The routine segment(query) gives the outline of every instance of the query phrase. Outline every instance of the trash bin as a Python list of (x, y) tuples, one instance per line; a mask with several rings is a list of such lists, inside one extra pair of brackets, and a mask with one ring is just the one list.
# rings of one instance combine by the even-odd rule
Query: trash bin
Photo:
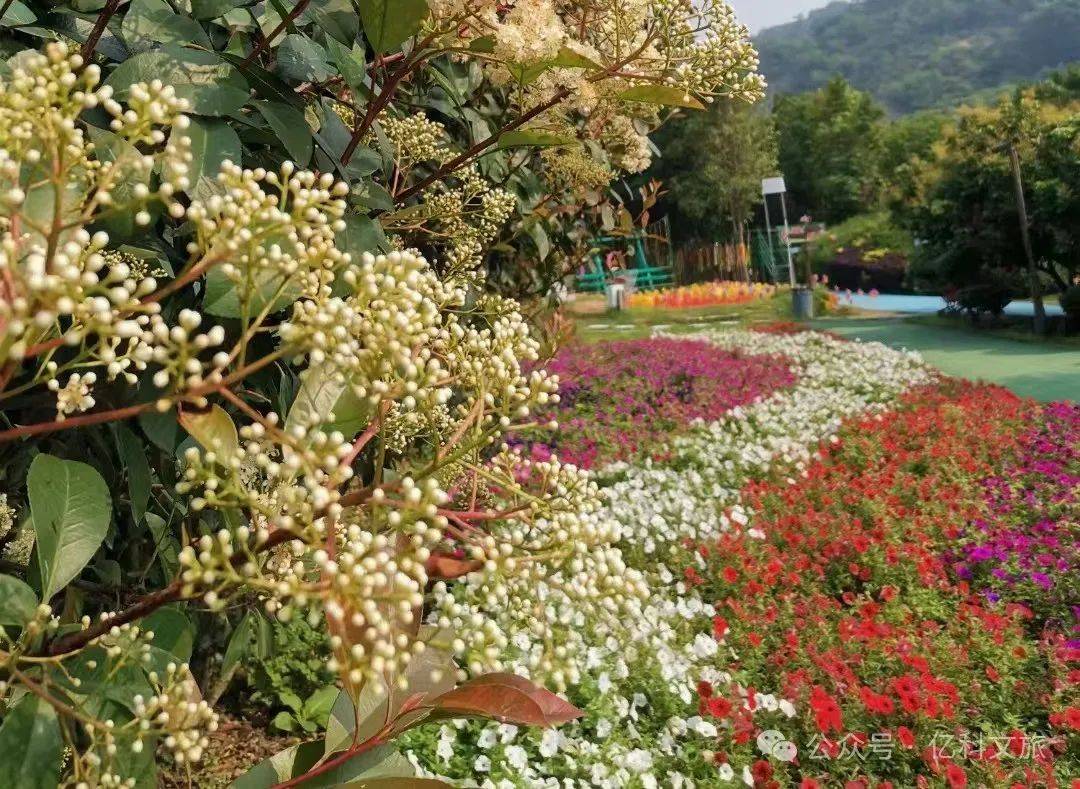
[(793, 311), (795, 320), (809, 320), (814, 317), (813, 302), (813, 291), (807, 287), (797, 286), (792, 290), (793, 304)]

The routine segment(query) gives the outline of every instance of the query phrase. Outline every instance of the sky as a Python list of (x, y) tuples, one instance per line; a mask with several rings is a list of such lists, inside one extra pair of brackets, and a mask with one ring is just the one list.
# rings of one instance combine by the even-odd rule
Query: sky
[(736, 11), (739, 19), (750, 28), (752, 32), (757, 32), (767, 27), (790, 21), (802, 13), (828, 4), (829, 0), (728, 0)]

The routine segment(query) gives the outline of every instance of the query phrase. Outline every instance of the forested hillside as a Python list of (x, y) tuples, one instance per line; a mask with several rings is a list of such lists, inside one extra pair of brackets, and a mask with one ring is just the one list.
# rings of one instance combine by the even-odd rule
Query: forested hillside
[(765, 30), (757, 38), (763, 69), (774, 95), (816, 89), (838, 73), (859, 88), (869, 91), (895, 113), (948, 104), (986, 89), (1038, 78), (1067, 62), (1080, 60), (1080, 0), (857, 0), (853, 2), (836, 2), (795, 22)]

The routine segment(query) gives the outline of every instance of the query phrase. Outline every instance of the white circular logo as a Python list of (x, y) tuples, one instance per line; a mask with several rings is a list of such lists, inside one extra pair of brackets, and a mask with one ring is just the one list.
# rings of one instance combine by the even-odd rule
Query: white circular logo
[(798, 750), (795, 744), (787, 740), (781, 732), (774, 730), (766, 730), (757, 735), (757, 747), (762, 754), (773, 757), (783, 762), (791, 762), (795, 760)]

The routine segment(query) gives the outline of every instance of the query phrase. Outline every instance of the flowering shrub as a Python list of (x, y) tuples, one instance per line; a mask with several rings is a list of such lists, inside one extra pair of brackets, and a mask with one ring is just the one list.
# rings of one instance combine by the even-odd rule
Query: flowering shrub
[(534, 443), (531, 447), (532, 456), (545, 458), (554, 452), (564, 461), (588, 468), (615, 461), (644, 457), (697, 420), (715, 421), (736, 405), (745, 405), (791, 384), (794, 379), (781, 358), (720, 352), (708, 344), (692, 340), (661, 338), (588, 345), (576, 344), (562, 349), (545, 367), (563, 381), (557, 404), (544, 412), (559, 422), (560, 428), (547, 443)]
[(629, 307), (666, 308), (691, 308), (724, 305), (742, 304), (773, 297), (777, 291), (776, 286), (765, 283), (750, 283), (730, 281), (718, 281), (656, 291), (635, 292), (629, 296)]
[[(391, 741), (424, 721), (469, 716), (548, 728), (581, 715), (572, 704), (516, 674), (501, 653), (510, 618), (528, 616), (545, 584), (603, 628), (615, 631), (637, 611), (647, 586), (620, 558), (618, 525), (603, 516), (595, 482), (572, 465), (523, 457), (503, 444), (516, 431), (536, 428), (535, 409), (556, 398), (556, 379), (532, 367), (539, 347), (515, 301), (496, 294), (483, 272), (489, 253), (566, 260), (586, 189), (602, 189), (606, 178), (647, 166), (647, 133), (671, 106), (698, 108), (718, 97), (752, 100), (763, 92), (746, 31), (723, 2), (416, 0), (276, 4), (104, 2), (87, 18), (51, 3), (28, 0), (4, 5), (6, 63), (0, 83), (0, 447), (4, 466), (0, 536), (0, 786), (153, 786), (161, 763), (192, 783), (219, 718), (212, 702), (251, 655), (270, 649), (269, 621), (301, 618), (326, 633), (335, 687), (289, 703), (304, 730), (326, 722), (326, 738), (300, 744), (255, 768), (241, 782), (253, 787), (408, 779), (414, 772)], [(535, 653), (574, 638), (577, 621), (532, 618), (527, 636)], [(530, 169), (550, 147), (590, 168), (566, 166), (550, 181)], [(559, 689), (568, 673), (555, 652), (544, 655), (533, 677)], [(465, 613), (451, 601), (475, 593), (492, 604)], [(51, 32), (63, 38), (39, 51), (18, 48)]]
[(985, 593), (989, 600), (1022, 601), (1034, 611), (1040, 623), (1049, 623), (1071, 635), (1073, 646), (1080, 648), (1080, 406), (1060, 403), (1047, 406), (1034, 426), (1023, 434), (1018, 452), (1002, 472), (983, 480), (988, 513), (976, 519), (950, 554), (957, 574)]

